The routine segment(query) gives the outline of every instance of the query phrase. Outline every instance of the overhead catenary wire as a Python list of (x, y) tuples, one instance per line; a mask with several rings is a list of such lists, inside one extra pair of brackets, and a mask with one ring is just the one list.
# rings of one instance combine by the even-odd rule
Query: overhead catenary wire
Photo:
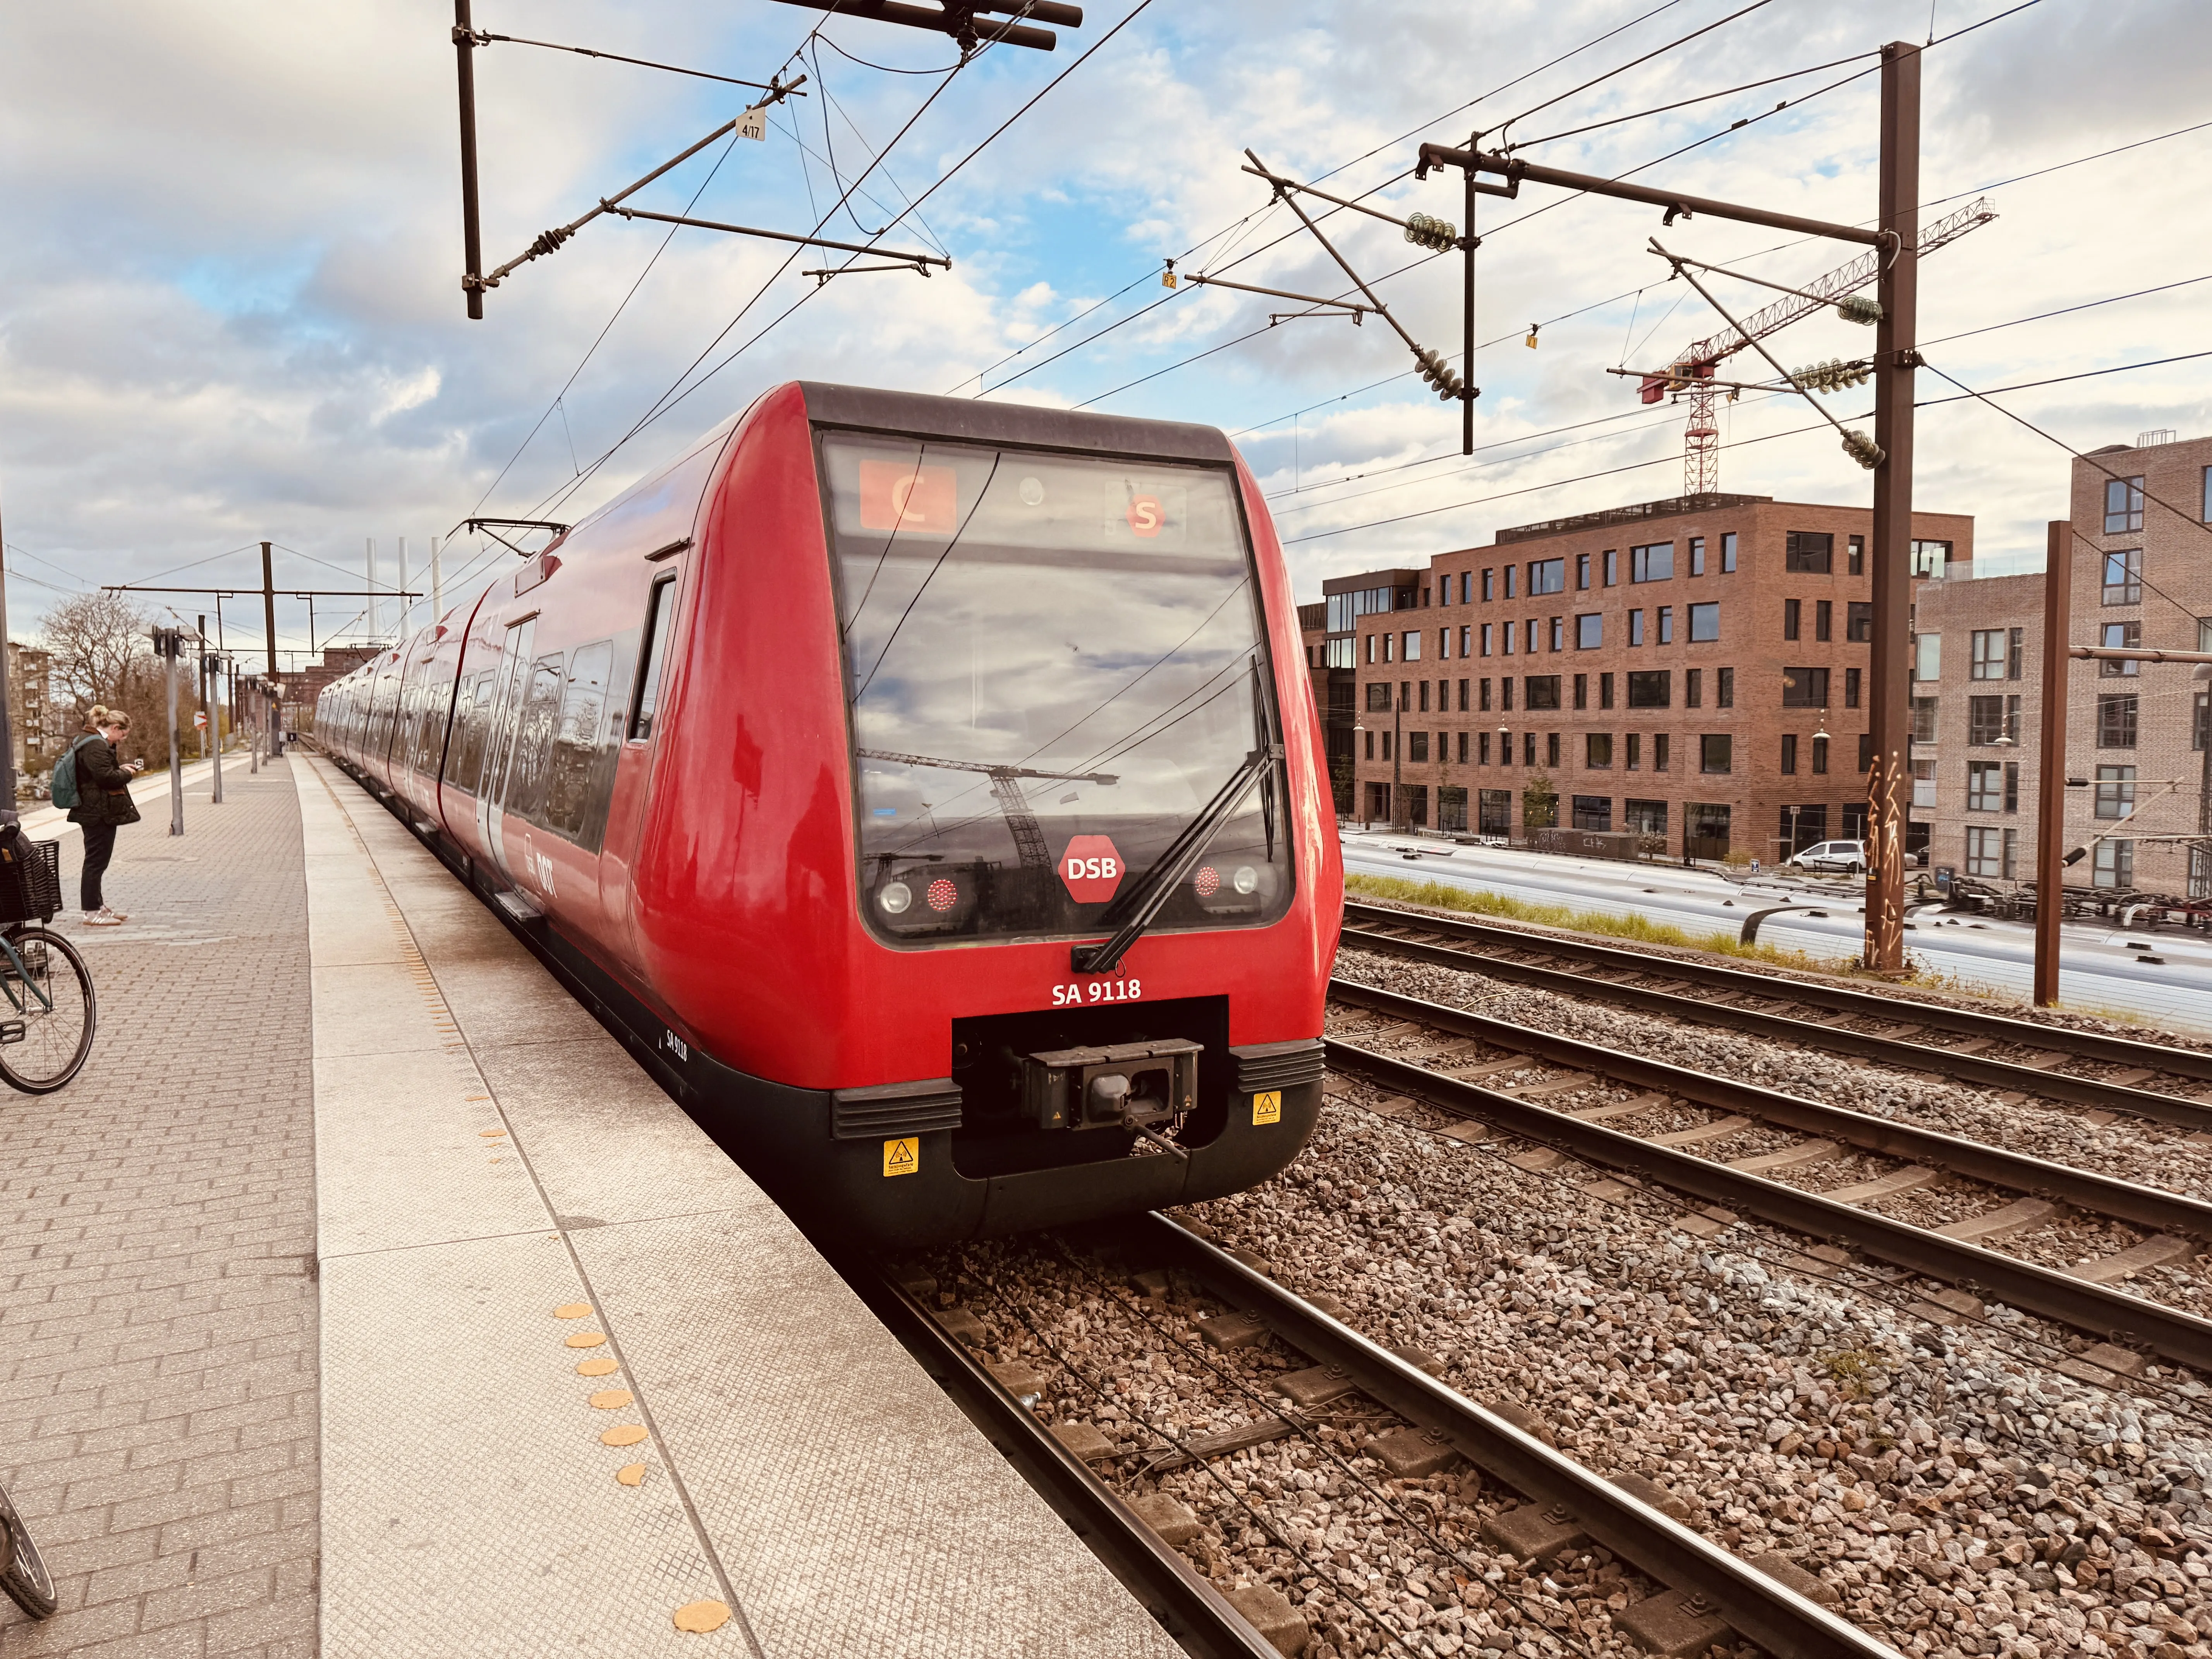
[[(1529, 107), (1508, 119), (1497, 130), (1500, 137), (1517, 122), (1599, 85), (1678, 47), (1735, 21), (1771, 3), (1772, 0), (1753, 0), (1750, 4), (1641, 55), (1587, 82)], [(1503, 143), (1500, 148), (1510, 150), (1519, 146)]]

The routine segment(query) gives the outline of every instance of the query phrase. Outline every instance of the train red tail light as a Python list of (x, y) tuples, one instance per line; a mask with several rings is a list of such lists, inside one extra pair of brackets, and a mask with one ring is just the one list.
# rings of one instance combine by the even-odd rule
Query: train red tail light
[(957, 884), (951, 878), (940, 877), (932, 881), (927, 891), (926, 901), (931, 909), (941, 915), (953, 908), (959, 901), (960, 895)]
[(1218, 872), (1211, 866), (1200, 866), (1194, 879), (1194, 890), (1200, 898), (1211, 897), (1221, 887), (1221, 878)]

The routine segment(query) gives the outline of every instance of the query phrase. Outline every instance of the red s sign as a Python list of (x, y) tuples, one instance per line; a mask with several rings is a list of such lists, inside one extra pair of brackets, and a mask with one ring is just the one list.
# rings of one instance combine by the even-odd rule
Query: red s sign
[(1164, 522), (1165, 516), (1159, 500), (1151, 495), (1139, 495), (1131, 499), (1125, 516), (1132, 532), (1140, 538), (1151, 538), (1158, 537)]

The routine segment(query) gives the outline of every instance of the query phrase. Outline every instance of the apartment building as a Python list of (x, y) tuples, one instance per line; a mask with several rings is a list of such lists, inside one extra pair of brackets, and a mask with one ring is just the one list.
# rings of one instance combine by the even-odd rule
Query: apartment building
[[(1863, 684), (1871, 629), (1867, 510), (1717, 493), (1647, 502), (1499, 531), (1491, 545), (1436, 555), (1426, 567), (1331, 579), (1325, 655), (1349, 645), (1356, 682), (1355, 813), (1366, 820), (1505, 836), (1547, 826), (1528, 819), (1548, 789), (1559, 826), (1642, 834), (1672, 854), (1716, 859), (1734, 851), (1769, 860), (1831, 836), (1861, 834), (1867, 749)], [(1972, 520), (1961, 514), (1915, 514), (1915, 571), (1935, 574), (1972, 559)]]
[(6, 671), (14, 765), (20, 780), (50, 769), (67, 740), (52, 699), (52, 658), (50, 651), (10, 641), (7, 645)]
[[(2034, 875), (2045, 577), (2040, 574), (1923, 586), (1915, 596), (1915, 797), (1930, 813), (1932, 863), (1982, 878), (2027, 880)], [(2207, 793), (2206, 685), (2191, 665), (2071, 661), (2065, 691), (2067, 746), (2065, 833), (2068, 884), (2212, 898), (2212, 876), (2199, 836)], [(2094, 451), (2070, 465), (2071, 645), (2212, 650), (2212, 437), (2180, 441), (2168, 430)]]

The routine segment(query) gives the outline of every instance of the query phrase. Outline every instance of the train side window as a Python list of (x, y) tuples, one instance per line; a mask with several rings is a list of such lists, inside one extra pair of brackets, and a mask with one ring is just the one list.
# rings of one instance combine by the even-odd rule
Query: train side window
[(471, 687), (464, 688), (460, 707), (457, 708), (453, 748), (455, 758), (448, 774), (448, 782), (471, 794), (477, 793), (497, 672), (488, 669), (476, 678)]
[(534, 822), (544, 822), (554, 736), (564, 679), (565, 653), (556, 651), (537, 658), (532, 666), (530, 682), (519, 719), (506, 805), (507, 811)]
[(672, 574), (654, 582), (649, 604), (645, 634), (641, 644), (638, 671), (627, 730), (628, 740), (635, 742), (648, 741), (653, 733), (668, 634), (672, 617), (676, 584)]
[(546, 818), (549, 827), (574, 838), (583, 831), (592, 799), (599, 734), (611, 666), (612, 642), (610, 639), (581, 647), (573, 654), (553, 739), (547, 794)]

